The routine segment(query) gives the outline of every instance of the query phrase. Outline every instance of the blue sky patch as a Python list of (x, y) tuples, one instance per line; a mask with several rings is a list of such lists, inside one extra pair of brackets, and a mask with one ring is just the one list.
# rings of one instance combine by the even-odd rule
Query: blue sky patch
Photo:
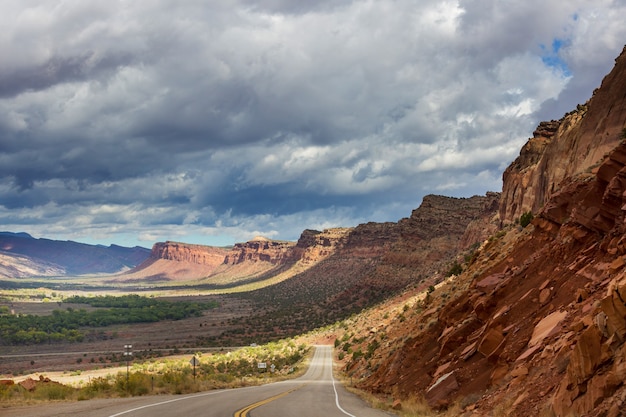
[(558, 70), (562, 72), (567, 77), (571, 76), (571, 72), (566, 62), (562, 58), (559, 53), (563, 47), (568, 45), (570, 41), (566, 41), (561, 39), (555, 38), (552, 42), (551, 46), (547, 46), (543, 44), (540, 45), (542, 52), (541, 58), (544, 64), (550, 67)]

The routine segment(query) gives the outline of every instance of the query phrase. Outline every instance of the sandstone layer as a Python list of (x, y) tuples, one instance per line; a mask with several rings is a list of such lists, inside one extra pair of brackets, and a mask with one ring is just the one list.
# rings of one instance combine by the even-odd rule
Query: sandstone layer
[(287, 241), (276, 241), (261, 237), (258, 237), (250, 241), (243, 243), (237, 243), (227, 255), (222, 260), (224, 264), (234, 265), (245, 262), (268, 262), (272, 264), (278, 264), (283, 263), (292, 257), (292, 253), (295, 243)]
[(156, 243), (153, 246), (150, 257), (154, 259), (161, 259), (182, 262), (186, 262), (210, 266), (216, 266), (222, 263), (227, 250), (222, 248), (208, 246), (168, 241)]
[[(277, 284), (242, 296), (248, 297), (268, 311), (253, 318), (258, 338), (288, 336), (330, 324), (371, 306), (408, 287), (425, 288), (442, 280), (449, 270), (456, 254), (484, 241), (494, 229), (492, 224), (497, 213), (499, 193), (490, 193), (485, 196), (476, 196), (469, 198), (456, 198), (430, 195), (424, 198), (421, 205), (410, 216), (395, 223), (366, 223), (353, 228), (340, 228), (321, 231), (305, 230), (294, 248), (295, 262), (291, 270), (297, 273)], [(481, 232), (475, 225), (485, 225)], [(272, 327), (266, 323), (276, 323)]]
[[(367, 358), (355, 356), (345, 364), (345, 370), (365, 389), (401, 400), (418, 395), (427, 399), (431, 406), (439, 408), (458, 406), (463, 416), (623, 416), (626, 409), (626, 208), (626, 93), (626, 48), (589, 103), (559, 121), (541, 124), (518, 158), (506, 171), (499, 213), (504, 223), (512, 224), (520, 214), (531, 209), (535, 216), (527, 228), (510, 225), (486, 241), (466, 263), (466, 269), (461, 276), (443, 283), (427, 295), (406, 294), (405, 308), (386, 312), (403, 317), (401, 321), (375, 317), (363, 318), (365, 329), (351, 339), (360, 341), (351, 350), (364, 352), (373, 346), (381, 346)], [(384, 337), (368, 323), (386, 321)]]
[(605, 77), (600, 88), (595, 91), (591, 99), (585, 105), (578, 105), (577, 109), (565, 115), (561, 120), (540, 123), (533, 136), (522, 149), (519, 156), (504, 172), (502, 198), (500, 209), (501, 220), (505, 223), (514, 223), (525, 211), (537, 212), (563, 185), (564, 180), (589, 173), (622, 139), (626, 112), (626, 79), (623, 75), (626, 70), (626, 58), (623, 53), (616, 60), (616, 64), (612, 71)]

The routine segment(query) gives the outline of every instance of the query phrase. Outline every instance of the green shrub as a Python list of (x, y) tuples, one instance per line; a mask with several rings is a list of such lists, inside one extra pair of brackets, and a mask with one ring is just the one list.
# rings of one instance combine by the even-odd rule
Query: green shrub
[(529, 211), (522, 214), (519, 219), (519, 224), (524, 228), (529, 225), (532, 220), (534, 217), (532, 213), (532, 212)]
[(356, 361), (360, 358), (364, 356), (363, 352), (359, 349), (359, 350), (353, 352), (352, 355), (352, 361)]
[(453, 275), (459, 275), (462, 271), (463, 269), (461, 265), (456, 261), (455, 261), (449, 271), (447, 272), (446, 277), (449, 277)]
[(34, 394), (34, 398), (41, 400), (64, 400), (70, 398), (74, 394), (75, 390), (74, 388), (55, 383), (47, 383), (39, 386), (35, 389)]

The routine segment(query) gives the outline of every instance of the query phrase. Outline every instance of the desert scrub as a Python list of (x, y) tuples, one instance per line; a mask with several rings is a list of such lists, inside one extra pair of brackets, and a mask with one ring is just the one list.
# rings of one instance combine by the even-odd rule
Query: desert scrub
[(38, 400), (50, 401), (51, 400), (60, 400), (73, 399), (75, 395), (76, 391), (74, 388), (60, 384), (55, 383), (51, 382), (52, 383), (47, 383), (37, 386), (33, 393), (34, 398)]
[[(21, 404), (35, 401), (66, 400), (81, 400), (154, 394), (184, 394), (220, 388), (230, 388), (264, 383), (269, 379), (283, 379), (290, 375), (297, 375), (298, 368), (310, 350), (309, 346), (303, 344), (297, 345), (294, 341), (288, 340), (258, 346), (242, 348), (231, 352), (207, 355), (197, 353), (200, 363), (196, 368), (196, 375), (194, 376), (189, 356), (182, 358), (167, 358), (160, 361), (153, 359), (145, 363), (134, 363), (128, 374), (124, 371), (104, 377), (94, 378), (79, 388), (52, 383), (38, 386), (33, 392), (26, 391), (17, 385), (8, 386), (0, 385), (0, 399), (3, 404)], [(267, 362), (267, 372), (260, 373), (258, 362)], [(275, 372), (269, 372), (270, 366), (274, 365)]]
[(521, 215), (519, 219), (519, 223), (522, 228), (524, 228), (529, 225), (532, 220), (534, 216), (533, 216), (532, 212), (528, 211)]
[(453, 275), (460, 275), (463, 270), (462, 266), (456, 261), (455, 260), (453, 264), (450, 268), (446, 274), (445, 277), (449, 277)]

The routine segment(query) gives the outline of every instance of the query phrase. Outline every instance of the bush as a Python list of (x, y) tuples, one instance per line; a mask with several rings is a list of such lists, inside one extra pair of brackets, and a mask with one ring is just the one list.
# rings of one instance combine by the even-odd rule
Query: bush
[(41, 400), (63, 400), (67, 399), (71, 397), (75, 391), (75, 389), (71, 387), (55, 383), (47, 383), (37, 387), (34, 392), (35, 398)]
[(524, 213), (520, 216), (519, 223), (523, 228), (524, 228), (529, 225), (532, 220), (534, 217), (532, 213), (532, 212), (529, 211)]
[(461, 265), (456, 261), (455, 261), (449, 271), (447, 272), (446, 277), (449, 277), (453, 275), (460, 275), (463, 269)]
[(363, 353), (360, 349), (358, 350), (353, 352), (352, 355), (352, 361), (356, 361), (365, 355)]

